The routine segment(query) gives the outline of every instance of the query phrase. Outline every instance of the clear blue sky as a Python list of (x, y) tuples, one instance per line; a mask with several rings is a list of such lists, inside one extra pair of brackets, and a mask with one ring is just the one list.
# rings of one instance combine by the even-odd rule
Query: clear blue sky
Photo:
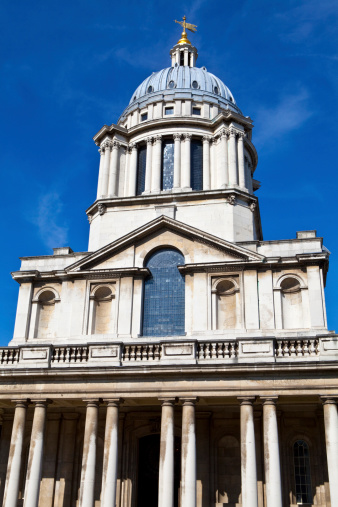
[(186, 14), (190, 22), (198, 25), (198, 33), (190, 37), (199, 52), (197, 63), (221, 78), (230, 89), (243, 113), (251, 117), (255, 124), (253, 139), (260, 159), (255, 177), (263, 183), (259, 192), (264, 240), (294, 238), (297, 230), (316, 229), (332, 253), (326, 291), (329, 328), (338, 330), (337, 297), (338, 273), (337, 196), (338, 169), (337, 165), (338, 43), (338, 2), (334, 0), (237, 0), (154, 1), (60, 0), (19, 0), (0, 3), (1, 43), (0, 57), (1, 71), (1, 161), (2, 241), (0, 271), (0, 344), (5, 344), (12, 338), (18, 287), (9, 274), (20, 267), (19, 256), (51, 254), (53, 247), (68, 245), (76, 251), (87, 250), (88, 226), (85, 209), (95, 200), (99, 157), (91, 137), (105, 124), (116, 122), (138, 84), (153, 72), (170, 65), (169, 50), (179, 39), (180, 27), (172, 22)]

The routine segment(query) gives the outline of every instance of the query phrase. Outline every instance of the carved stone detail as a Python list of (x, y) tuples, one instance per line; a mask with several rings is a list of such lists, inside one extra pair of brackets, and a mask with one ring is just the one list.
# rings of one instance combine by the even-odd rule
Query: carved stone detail
[(227, 202), (231, 205), (235, 205), (236, 201), (236, 196), (233, 194), (232, 194), (227, 198)]
[(100, 215), (104, 215), (104, 214), (106, 211), (106, 206), (104, 204), (100, 203), (98, 206), (98, 211)]
[(254, 212), (257, 206), (257, 203), (255, 202), (251, 202), (251, 204), (249, 206), (251, 211)]

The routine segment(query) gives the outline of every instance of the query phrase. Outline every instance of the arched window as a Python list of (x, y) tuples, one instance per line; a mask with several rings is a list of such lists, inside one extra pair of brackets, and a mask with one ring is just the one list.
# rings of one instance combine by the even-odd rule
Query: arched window
[(192, 139), (191, 144), (191, 186), (192, 190), (203, 190), (203, 150), (202, 141), (198, 140)]
[(295, 478), (296, 496), (296, 500), (297, 504), (312, 504), (311, 472), (310, 468), (310, 464), (309, 449), (308, 444), (302, 440), (298, 440), (294, 443), (293, 450), (294, 468)]
[(173, 189), (174, 162), (174, 142), (171, 140), (164, 140), (162, 144), (162, 171), (161, 186), (162, 190)]
[(145, 280), (144, 287), (143, 326), (143, 336), (162, 336), (183, 335), (185, 331), (185, 281), (183, 277), (176, 266), (184, 264), (184, 258), (182, 254), (176, 250), (171, 248), (164, 248), (153, 253), (147, 261), (146, 266), (150, 271), (151, 275)]
[(146, 145), (142, 145), (138, 148), (137, 167), (137, 176), (136, 191), (136, 195), (140, 195), (144, 192), (145, 188), (145, 184), (146, 162), (146, 155), (147, 149)]

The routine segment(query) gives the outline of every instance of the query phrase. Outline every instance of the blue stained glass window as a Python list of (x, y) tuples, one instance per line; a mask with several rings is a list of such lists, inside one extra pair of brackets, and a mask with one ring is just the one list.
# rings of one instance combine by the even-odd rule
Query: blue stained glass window
[(137, 174), (136, 195), (140, 195), (144, 192), (145, 188), (145, 183), (146, 161), (146, 153), (147, 149), (145, 144), (144, 146), (140, 146), (138, 149), (137, 172)]
[(296, 500), (297, 504), (312, 504), (311, 472), (310, 467), (309, 447), (305, 441), (301, 440), (297, 440), (294, 444), (293, 448), (294, 466), (295, 477), (296, 495)]
[(183, 335), (185, 332), (185, 281), (184, 276), (180, 274), (177, 266), (184, 264), (184, 258), (182, 254), (176, 250), (171, 248), (157, 250), (148, 260), (146, 265), (152, 274), (145, 280), (144, 287), (143, 326), (143, 336), (172, 336)]
[(203, 190), (203, 150), (202, 141), (192, 139), (191, 144), (191, 186), (192, 190)]
[(174, 142), (170, 140), (164, 140), (162, 147), (162, 190), (171, 189), (173, 188), (174, 160)]

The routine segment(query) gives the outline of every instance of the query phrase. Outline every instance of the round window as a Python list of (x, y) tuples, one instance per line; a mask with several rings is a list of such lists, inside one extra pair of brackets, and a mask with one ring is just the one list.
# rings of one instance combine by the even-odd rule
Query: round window
[(170, 89), (173, 89), (175, 86), (175, 82), (172, 80), (171, 80), (168, 85)]
[(149, 86), (147, 91), (148, 93), (152, 93), (154, 90), (153, 86)]
[(219, 94), (219, 90), (217, 86), (214, 87), (214, 92), (215, 94)]
[(192, 87), (195, 89), (199, 88), (198, 87), (198, 83), (195, 79), (192, 83)]

